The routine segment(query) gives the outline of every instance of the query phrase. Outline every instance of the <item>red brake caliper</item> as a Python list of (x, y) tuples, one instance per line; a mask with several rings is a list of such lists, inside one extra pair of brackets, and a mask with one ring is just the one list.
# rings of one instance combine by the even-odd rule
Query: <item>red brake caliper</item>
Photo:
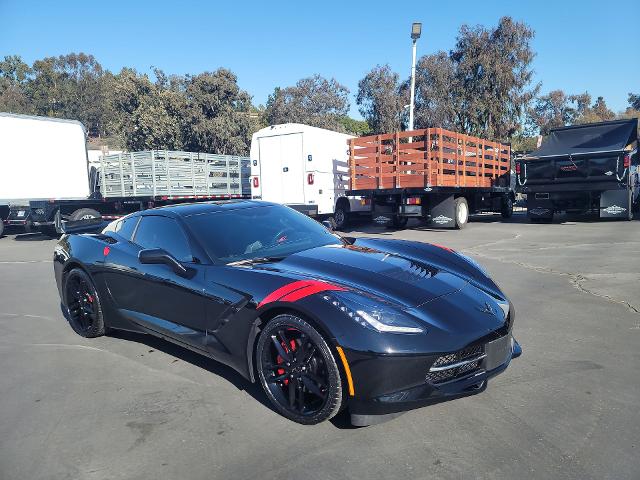
[[(286, 343), (282, 342), (281, 344), (285, 351), (285, 352), (289, 353), (291, 351), (295, 351), (297, 347), (297, 345), (294, 340), (290, 340), (289, 343), (290, 348), (288, 347)], [(277, 364), (281, 364), (285, 362), (284, 361), (283, 358), (279, 355), (278, 355), (276, 360)], [(278, 369), (277, 371), (278, 375), (281, 375), (285, 373), (285, 369)], [(284, 385), (288, 385), (289, 381), (289, 379), (284, 379), (283, 381)]]

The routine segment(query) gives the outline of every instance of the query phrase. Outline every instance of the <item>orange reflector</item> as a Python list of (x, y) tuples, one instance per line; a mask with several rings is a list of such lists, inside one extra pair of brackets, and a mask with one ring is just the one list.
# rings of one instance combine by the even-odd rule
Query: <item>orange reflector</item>
[(347, 379), (348, 384), (349, 396), (354, 396), (355, 395), (354, 391), (354, 387), (352, 378), (350, 368), (343, 350), (339, 345), (336, 348), (342, 361)]

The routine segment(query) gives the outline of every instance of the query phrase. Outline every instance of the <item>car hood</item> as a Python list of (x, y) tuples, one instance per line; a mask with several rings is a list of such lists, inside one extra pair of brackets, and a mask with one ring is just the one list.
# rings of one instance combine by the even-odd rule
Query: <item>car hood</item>
[(373, 294), (392, 301), (405, 308), (414, 308), (437, 298), (460, 290), (466, 286), (468, 282), (462, 275), (422, 261), (418, 261), (400, 255), (383, 252), (370, 248), (354, 246), (335, 246), (331, 245), (315, 248), (290, 255), (280, 262), (262, 266), (262, 268), (287, 274), (292, 274), (319, 279)]

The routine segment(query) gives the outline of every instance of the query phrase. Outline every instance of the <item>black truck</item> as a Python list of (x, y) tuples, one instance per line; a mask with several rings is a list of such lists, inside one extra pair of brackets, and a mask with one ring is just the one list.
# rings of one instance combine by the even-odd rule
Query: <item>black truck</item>
[(628, 119), (572, 126), (553, 129), (540, 148), (516, 160), (517, 191), (527, 196), (527, 215), (531, 222), (551, 222), (556, 212), (579, 213), (598, 213), (600, 218), (614, 218), (631, 220), (640, 205), (640, 192), (638, 142), (638, 119)]

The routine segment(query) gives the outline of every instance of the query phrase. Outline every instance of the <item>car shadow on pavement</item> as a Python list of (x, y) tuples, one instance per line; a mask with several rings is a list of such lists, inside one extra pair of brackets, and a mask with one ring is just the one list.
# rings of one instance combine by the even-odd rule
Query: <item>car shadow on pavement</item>
[[(268, 409), (278, 413), (272, 406), (258, 382), (252, 383), (246, 379), (232, 368), (203, 355), (149, 334), (138, 333), (118, 330), (113, 330), (108, 333), (109, 337), (143, 344), (151, 349), (159, 351), (207, 371), (224, 379), (233, 385), (239, 390), (246, 392)], [(338, 429), (350, 429), (359, 428), (351, 425), (349, 412), (345, 410), (329, 421)]]
[(244, 378), (240, 373), (229, 367), (208, 357), (150, 334), (138, 333), (119, 330), (111, 330), (108, 334), (109, 337), (130, 341), (145, 345), (151, 349), (159, 351), (207, 371), (224, 379), (233, 385), (239, 390), (244, 391), (269, 409), (274, 410), (265, 395), (261, 387), (258, 383), (252, 383)]
[(45, 241), (50, 240), (58, 238), (51, 236), (38, 232), (33, 233), (24, 233), (16, 234), (12, 240), (22, 242), (37, 241)]

